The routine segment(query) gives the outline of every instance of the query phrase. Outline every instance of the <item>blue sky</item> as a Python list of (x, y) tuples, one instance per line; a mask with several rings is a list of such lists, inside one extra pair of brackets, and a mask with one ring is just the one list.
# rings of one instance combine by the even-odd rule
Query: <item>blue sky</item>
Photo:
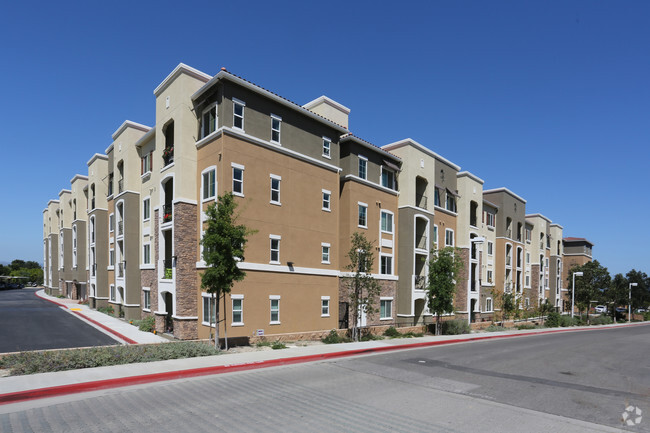
[(166, 2), (86, 2), (54, 3), (8, 2), (0, 13), (0, 96), (0, 149), (0, 262), (20, 258), (42, 262), (42, 211), (76, 173), (87, 174), (86, 162), (111, 144), (111, 135), (125, 119), (154, 125), (154, 89), (180, 61), (214, 76), (221, 66), (302, 105), (323, 94), (351, 108), (350, 129), (357, 135), (380, 146), (409, 136), (485, 180), (485, 188), (507, 187), (527, 200), (527, 213), (541, 213), (564, 227), (564, 236), (585, 237), (595, 243), (594, 256), (614, 274), (635, 268), (649, 273), (646, 249), (650, 236), (645, 226), (649, 213), (648, 176), (650, 124), (650, 26), (650, 2), (644, 1), (475, 1), (377, 2)]

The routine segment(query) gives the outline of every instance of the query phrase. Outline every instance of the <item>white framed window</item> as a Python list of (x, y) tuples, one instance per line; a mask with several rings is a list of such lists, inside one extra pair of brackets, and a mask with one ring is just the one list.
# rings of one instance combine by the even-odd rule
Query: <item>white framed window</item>
[(244, 130), (244, 110), (246, 105), (243, 101), (233, 98), (233, 127), (239, 129)]
[(367, 179), (367, 166), (368, 160), (366, 157), (359, 155), (358, 158), (359, 161), (358, 166), (358, 174), (359, 178), (363, 179)]
[(486, 212), (487, 216), (487, 226), (493, 228), (495, 227), (495, 214), (494, 214), (490, 212)]
[(545, 261), (545, 267), (548, 268), (549, 266), (549, 258), (546, 258)]
[(323, 189), (322, 192), (322, 210), (327, 211), (331, 211), (331, 191)]
[(243, 177), (244, 175), (244, 166), (235, 163), (231, 163), (232, 171), (232, 189), (233, 195), (239, 196), (243, 197), (244, 195), (243, 185), (244, 181)]
[(392, 255), (383, 255), (383, 253), (380, 257), (380, 274), (385, 275), (393, 275), (393, 259)]
[(493, 284), (493, 271), (491, 270), (487, 270), (487, 281), (489, 284)]
[(526, 287), (530, 287), (530, 275), (526, 275), (525, 278), (525, 285)]
[(488, 312), (492, 312), (493, 310), (493, 305), (492, 298), (486, 298), (485, 311)]
[(494, 245), (493, 242), (489, 241), (487, 243), (487, 255), (489, 256), (493, 256), (493, 249)]
[(271, 141), (276, 143), (280, 143), (280, 138), (282, 118), (279, 116), (272, 114), (271, 115)]
[(214, 200), (216, 193), (216, 167), (209, 167), (202, 172), (202, 201)]
[(110, 301), (115, 302), (116, 302), (116, 292), (115, 287), (112, 283), (110, 286)]
[(445, 246), (448, 247), (453, 247), (454, 245), (454, 231), (451, 229), (445, 229)]
[(115, 217), (114, 213), (111, 213), (109, 216), (109, 232), (112, 233), (114, 232), (115, 222)]
[(270, 324), (280, 324), (280, 296), (271, 295), (269, 296), (270, 304)]
[(216, 322), (215, 308), (215, 304), (217, 301), (216, 296), (213, 303), (212, 293), (202, 293), (202, 324), (208, 326), (215, 326)]
[(210, 106), (203, 111), (201, 119), (201, 139), (209, 135), (215, 131), (217, 127), (217, 116), (216, 103)]
[(392, 319), (392, 308), (393, 298), (391, 297), (388, 297), (384, 298), (380, 298), (380, 320), (387, 320)]
[(392, 234), (393, 234), (394, 230), (393, 221), (393, 213), (389, 211), (382, 210), (381, 213), (381, 231), (385, 233)]
[(152, 170), (152, 158), (153, 152), (150, 152), (141, 157), (141, 175), (143, 175), (151, 172)]
[(454, 196), (448, 192), (447, 191), (446, 202), (446, 209), (452, 212), (457, 212), (456, 204), (456, 200), (455, 196)]
[(330, 296), (321, 296), (321, 317), (329, 317), (330, 315)]
[(381, 185), (384, 187), (395, 190), (395, 175), (394, 171), (386, 167), (382, 166), (381, 169)]
[(143, 222), (149, 221), (151, 212), (150, 205), (150, 198), (145, 198), (143, 201), (142, 210), (143, 208)]
[(530, 262), (530, 252), (526, 252), (526, 263), (529, 264)]
[(321, 243), (321, 263), (326, 264), (330, 264), (330, 251), (331, 245), (328, 243)]
[(358, 227), (363, 228), (367, 228), (367, 210), (368, 206), (366, 203), (358, 202)]
[(280, 264), (280, 246), (281, 236), (274, 235), (270, 235), (270, 264)]
[(331, 159), (331, 141), (330, 139), (326, 137), (322, 137), (322, 156), (326, 158)]
[(111, 248), (109, 251), (109, 266), (112, 267), (114, 266), (115, 262), (115, 250)]
[(231, 326), (244, 326), (243, 315), (243, 305), (244, 295), (231, 294), (232, 308), (232, 321)]
[(437, 248), (438, 248), (440, 244), (439, 243), (438, 231), (438, 227), (439, 226), (435, 225), (433, 227), (433, 241), (436, 249)]
[(270, 199), (270, 203), (274, 204), (279, 205), (281, 204), (280, 199), (280, 193), (281, 177), (276, 175), (270, 174), (270, 186), (271, 190)]
[(151, 264), (151, 247), (150, 243), (147, 243), (143, 245), (143, 264)]
[(150, 311), (151, 306), (150, 299), (150, 288), (146, 287), (142, 287), (143, 295), (143, 310), (148, 311)]

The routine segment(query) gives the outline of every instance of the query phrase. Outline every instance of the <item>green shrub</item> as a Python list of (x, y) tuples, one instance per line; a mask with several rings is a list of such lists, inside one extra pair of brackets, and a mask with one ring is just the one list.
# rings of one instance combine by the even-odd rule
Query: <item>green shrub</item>
[(547, 317), (545, 321), (545, 325), (548, 327), (556, 327), (560, 326), (560, 321), (562, 316), (557, 312), (550, 312), (547, 316)]
[(97, 309), (97, 311), (113, 316), (116, 314), (112, 305), (110, 305), (106, 307), (101, 307)]
[(271, 348), (274, 350), (285, 349), (288, 347), (285, 344), (278, 340), (271, 344)]
[(256, 342), (256, 347), (269, 347), (271, 346), (271, 342), (269, 341), (263, 340)]
[(500, 332), (504, 330), (504, 328), (500, 326), (492, 324), (485, 328), (486, 333), (487, 332)]
[(194, 342), (175, 342), (151, 345), (132, 345), (96, 347), (84, 349), (73, 349), (50, 351), (43, 351), (23, 352), (6, 356), (0, 359), (0, 368), (9, 369), (12, 375), (20, 375), (59, 371), (143, 362), (149, 362), (174, 359), (216, 355), (220, 353), (210, 345)]
[(564, 327), (576, 326), (577, 325), (581, 323), (581, 319), (577, 317), (572, 317), (568, 315), (563, 315), (561, 316), (560, 317), (559, 326)]
[(373, 334), (369, 332), (368, 332), (360, 338), (360, 341), (367, 341), (382, 340), (385, 338), (382, 336)]
[(613, 319), (611, 317), (602, 315), (592, 319), (591, 322), (592, 325), (608, 325), (613, 323)]
[(155, 317), (153, 316), (149, 316), (144, 319), (137, 322), (139, 322), (138, 326), (139, 330), (146, 332), (153, 332), (155, 328)]
[(383, 334), (383, 335), (388, 337), (393, 338), (401, 337), (401, 334), (395, 327), (391, 326), (388, 329), (387, 328)]
[(538, 328), (535, 324), (531, 323), (520, 323), (515, 326), (517, 330), (527, 330), (536, 329)]
[(335, 329), (332, 329), (329, 334), (325, 337), (321, 339), (322, 342), (326, 344), (330, 344), (345, 343), (351, 341), (348, 338), (339, 336), (339, 335)]
[(442, 335), (457, 335), (470, 333), (470, 327), (468, 323), (464, 320), (460, 319), (452, 320), (442, 322)]
[(643, 313), (643, 320), (646, 321), (650, 321), (650, 311), (648, 312)]

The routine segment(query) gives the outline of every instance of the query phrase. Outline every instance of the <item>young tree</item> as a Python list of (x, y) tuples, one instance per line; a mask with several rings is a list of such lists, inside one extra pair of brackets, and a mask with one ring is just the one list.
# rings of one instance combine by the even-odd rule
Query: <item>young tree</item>
[(441, 316), (446, 313), (451, 313), (454, 309), (453, 302), (456, 286), (456, 280), (463, 267), (462, 259), (457, 251), (452, 247), (447, 247), (439, 250), (432, 249), (428, 266), (429, 270), (428, 274), (429, 278), (427, 290), (427, 304), (430, 312), (436, 315), (436, 321), (435, 334), (440, 336), (440, 330)]
[(212, 294), (211, 310), (214, 309), (214, 315), (211, 314), (210, 323), (212, 323), (212, 315), (215, 319), (215, 348), (219, 349), (219, 328), (220, 318), (218, 302), (221, 296), (230, 293), (235, 281), (242, 281), (247, 274), (236, 265), (244, 259), (244, 251), (248, 235), (252, 233), (245, 225), (237, 225), (234, 213), (237, 205), (234, 201), (232, 193), (227, 193), (219, 197), (215, 203), (208, 206), (206, 213), (207, 217), (205, 234), (201, 242), (203, 246), (203, 259), (208, 267), (201, 276), (201, 287)]
[(346, 268), (352, 275), (345, 280), (352, 319), (351, 327), (352, 337), (355, 341), (359, 341), (359, 319), (362, 312), (366, 314), (371, 315), (376, 312), (375, 302), (375, 298), (380, 295), (381, 288), (378, 282), (372, 277), (371, 272), (374, 262), (373, 245), (362, 233), (356, 232), (351, 237), (351, 248), (347, 255), (350, 261)]
[(600, 297), (603, 291), (611, 286), (611, 278), (607, 269), (600, 264), (596, 259), (581, 266), (575, 266), (570, 269), (567, 279), (568, 293), (568, 299), (572, 299), (573, 287), (573, 272), (583, 272), (583, 276), (575, 278), (575, 296), (574, 300), (580, 314), (584, 311), (589, 309), (590, 301), (595, 300)]

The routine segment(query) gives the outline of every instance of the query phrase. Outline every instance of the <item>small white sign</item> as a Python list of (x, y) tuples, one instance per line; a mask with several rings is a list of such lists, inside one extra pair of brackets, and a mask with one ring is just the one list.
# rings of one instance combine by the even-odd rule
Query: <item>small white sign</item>
[(258, 336), (264, 336), (264, 329), (259, 329), (256, 331), (257, 335)]

